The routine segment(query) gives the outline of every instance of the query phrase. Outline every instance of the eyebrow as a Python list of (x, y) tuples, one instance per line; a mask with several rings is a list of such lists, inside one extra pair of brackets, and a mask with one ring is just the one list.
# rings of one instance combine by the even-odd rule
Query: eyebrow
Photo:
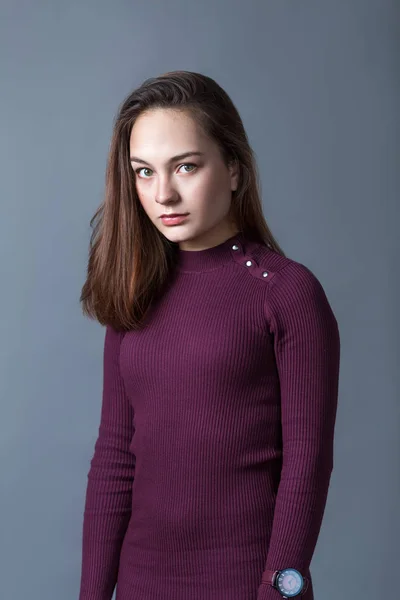
[[(189, 156), (204, 156), (204, 152), (194, 151), (190, 151), (171, 157), (167, 162), (167, 164), (170, 164), (176, 161), (181, 160)], [(138, 157), (134, 156), (130, 156), (130, 161), (139, 163), (151, 166), (148, 162)]]

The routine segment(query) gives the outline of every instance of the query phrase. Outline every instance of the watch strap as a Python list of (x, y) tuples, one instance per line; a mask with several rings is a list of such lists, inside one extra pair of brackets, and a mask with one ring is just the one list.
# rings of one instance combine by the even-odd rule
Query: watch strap
[(267, 570), (267, 569), (263, 572), (262, 579), (262, 583), (266, 583), (272, 585), (274, 585), (275, 579), (277, 575), (280, 571), (278, 570)]

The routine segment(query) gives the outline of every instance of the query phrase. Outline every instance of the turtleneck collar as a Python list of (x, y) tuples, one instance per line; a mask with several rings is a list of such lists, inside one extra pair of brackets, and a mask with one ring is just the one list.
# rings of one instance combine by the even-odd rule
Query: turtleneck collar
[(238, 232), (221, 243), (203, 250), (185, 250), (179, 249), (177, 268), (181, 271), (189, 272), (198, 271), (206, 271), (218, 268), (228, 263), (232, 260), (232, 246), (236, 243), (243, 247), (246, 242), (246, 238), (242, 232)]

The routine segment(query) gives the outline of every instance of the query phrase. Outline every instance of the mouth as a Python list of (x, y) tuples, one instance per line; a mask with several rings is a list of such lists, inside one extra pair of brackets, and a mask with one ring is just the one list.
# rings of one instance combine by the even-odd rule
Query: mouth
[(159, 217), (162, 218), (171, 218), (185, 216), (189, 214), (190, 213), (173, 213), (169, 214), (163, 214)]
[(161, 218), (163, 225), (168, 226), (178, 226), (183, 223), (184, 223), (189, 213), (183, 214), (173, 213), (175, 214), (167, 215), (162, 215)]

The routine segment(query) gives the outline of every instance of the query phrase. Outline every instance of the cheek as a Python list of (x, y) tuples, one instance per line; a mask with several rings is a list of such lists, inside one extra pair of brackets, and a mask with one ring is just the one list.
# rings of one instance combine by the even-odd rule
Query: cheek
[(226, 196), (227, 202), (231, 195), (230, 188), (230, 183), (223, 173), (214, 173), (201, 180), (199, 179), (196, 184), (197, 186), (195, 192), (196, 197), (201, 198), (204, 205), (215, 205), (216, 201), (223, 203)]
[(202, 197), (205, 201), (210, 200), (211, 197), (218, 193), (221, 188), (223, 183), (220, 177), (213, 173), (204, 173), (203, 176), (195, 177), (188, 183), (188, 187), (192, 193), (193, 193), (198, 197)]
[(144, 206), (149, 203), (149, 195), (144, 186), (139, 183), (141, 182), (136, 182), (135, 187), (137, 195), (141, 204)]
[(137, 194), (138, 200), (144, 211), (150, 216), (151, 210), (150, 206), (151, 208), (152, 203), (151, 203), (149, 198), (143, 190), (136, 188), (136, 192)]

